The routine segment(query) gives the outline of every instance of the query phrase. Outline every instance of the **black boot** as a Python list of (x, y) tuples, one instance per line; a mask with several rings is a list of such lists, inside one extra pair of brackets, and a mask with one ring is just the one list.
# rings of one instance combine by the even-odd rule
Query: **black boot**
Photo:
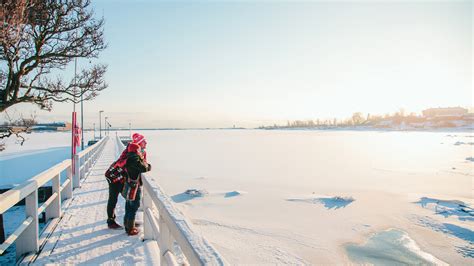
[(124, 217), (124, 228), (126, 232), (128, 232), (129, 226), (128, 219), (125, 219)]
[(116, 222), (115, 219), (108, 218), (110, 219), (107, 220), (108, 228), (111, 229), (122, 229), (123, 227)]
[(138, 234), (139, 233), (139, 229), (135, 227), (135, 221), (133, 220), (127, 220), (126, 229), (126, 231), (129, 236), (133, 236)]

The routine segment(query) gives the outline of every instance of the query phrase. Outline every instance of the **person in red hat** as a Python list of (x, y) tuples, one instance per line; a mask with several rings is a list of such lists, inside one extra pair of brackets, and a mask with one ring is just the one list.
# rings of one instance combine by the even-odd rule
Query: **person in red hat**
[(133, 141), (127, 146), (126, 162), (124, 166), (128, 174), (122, 193), (126, 200), (124, 222), (125, 230), (128, 235), (137, 235), (139, 232), (135, 225), (135, 219), (136, 213), (140, 205), (142, 180), (141, 179), (141, 174), (151, 170), (151, 164), (148, 163), (146, 159), (146, 151), (145, 151), (147, 143), (143, 135), (136, 133), (132, 136)]
[(121, 154), (118, 160), (111, 164), (105, 175), (107, 179), (109, 187), (109, 192), (107, 206), (107, 224), (109, 229), (122, 229), (122, 226), (116, 222), (115, 210), (119, 195), (123, 189), (125, 180), (126, 173), (124, 168), (126, 161), (128, 150), (128, 144), (127, 147)]
[[(145, 149), (147, 144), (144, 136), (138, 133), (134, 133), (132, 137), (132, 142), (127, 145), (127, 146), (121, 154), (118, 160), (113, 163), (110, 168), (120, 169), (119, 172), (116, 172), (117, 176), (116, 178), (108, 178), (109, 186), (109, 195), (107, 205), (107, 222), (108, 228), (113, 229), (122, 229), (122, 226), (116, 222), (115, 208), (118, 201), (118, 195), (123, 191), (126, 177), (121, 176), (127, 174), (122, 170), (126, 170), (125, 166), (127, 161), (128, 153), (131, 151), (135, 152), (139, 152), (146, 163), (146, 153)], [(135, 146), (131, 148), (129, 148), (132, 143), (138, 144), (138, 147)], [(125, 223), (126, 229), (127, 231), (127, 226)]]

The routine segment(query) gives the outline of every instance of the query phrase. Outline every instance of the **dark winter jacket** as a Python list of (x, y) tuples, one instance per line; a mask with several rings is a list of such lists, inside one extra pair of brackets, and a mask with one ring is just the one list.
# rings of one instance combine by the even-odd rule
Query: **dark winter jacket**
[(125, 168), (128, 174), (129, 178), (129, 182), (133, 184), (130, 185), (138, 184), (142, 185), (142, 182), (140, 174), (151, 170), (151, 164), (148, 164), (135, 146), (136, 145), (130, 144), (128, 147), (127, 159), (126, 161)]

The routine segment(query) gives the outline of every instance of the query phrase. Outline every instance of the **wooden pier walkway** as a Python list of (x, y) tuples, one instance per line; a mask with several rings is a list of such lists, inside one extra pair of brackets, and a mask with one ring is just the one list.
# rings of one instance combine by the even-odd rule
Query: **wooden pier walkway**
[[(21, 184), (0, 195), (0, 214), (4, 213), (21, 201), (25, 200), (25, 218), (22, 223), (0, 246), (0, 255), (5, 253), (8, 248), (15, 244), (17, 264), (48, 265), (54, 264), (105, 265), (226, 265), (226, 261), (202, 235), (196, 234), (190, 221), (176, 208), (171, 200), (152, 177), (143, 175), (142, 211), (137, 212), (137, 220), (142, 222), (141, 233), (136, 236), (128, 236), (125, 231), (108, 229), (106, 222), (106, 207), (108, 196), (108, 184), (104, 176), (106, 170), (125, 148), (122, 138), (108, 136), (74, 156), (74, 164), (68, 159), (35, 176)], [(38, 188), (52, 183), (52, 194), (44, 203), (38, 204)], [(120, 197), (116, 212), (119, 223), (124, 215), (124, 200)], [(44, 212), (47, 222), (44, 228), (40, 232), (38, 216)], [(75, 171), (71, 171), (74, 165)]]
[[(108, 195), (108, 185), (104, 175), (106, 168), (117, 158), (118, 148), (113, 140), (108, 140), (100, 157), (89, 173), (82, 181), (80, 188), (74, 189), (74, 196), (69, 206), (64, 209), (63, 217), (49, 239), (34, 263), (39, 265), (50, 264), (84, 264), (95, 265), (102, 264), (125, 265), (139, 264), (156, 265), (160, 263), (159, 251), (157, 242), (152, 240), (143, 241), (143, 233), (133, 237), (126, 235), (124, 230), (109, 230), (106, 223), (106, 207)], [(120, 196), (116, 212), (120, 224), (124, 213), (124, 201)], [(137, 216), (141, 220), (144, 212), (139, 212)]]

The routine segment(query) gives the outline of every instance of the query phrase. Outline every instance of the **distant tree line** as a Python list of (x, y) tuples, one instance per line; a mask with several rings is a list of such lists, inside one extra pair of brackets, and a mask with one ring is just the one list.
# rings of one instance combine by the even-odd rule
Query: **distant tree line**
[(341, 127), (364, 126), (372, 126), (377, 124), (383, 121), (390, 121), (394, 124), (400, 124), (403, 122), (410, 123), (423, 122), (427, 119), (414, 113), (406, 114), (405, 109), (400, 109), (399, 111), (392, 114), (388, 113), (384, 115), (373, 115), (369, 114), (365, 115), (361, 112), (357, 112), (353, 113), (351, 117), (343, 119), (339, 119), (335, 118), (329, 119), (301, 120), (287, 121), (286, 125), (279, 125), (275, 124), (272, 126), (267, 126), (263, 125), (258, 128), (264, 129), (267, 128), (318, 128)]

